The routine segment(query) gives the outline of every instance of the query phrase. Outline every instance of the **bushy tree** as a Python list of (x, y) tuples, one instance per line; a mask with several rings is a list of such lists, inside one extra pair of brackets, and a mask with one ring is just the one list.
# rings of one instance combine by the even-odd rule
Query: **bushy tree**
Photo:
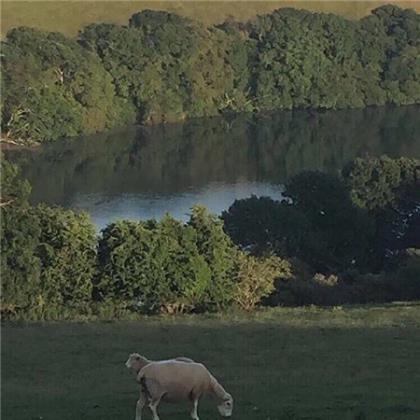
[(45, 205), (40, 205), (32, 209), (38, 218), (41, 228), (36, 254), (40, 260), (41, 268), (42, 297), (46, 306), (55, 304), (59, 306), (67, 305), (80, 307), (90, 301), (92, 296), (92, 279), (96, 269), (96, 234), (95, 229), (88, 215), (83, 213), (77, 214), (70, 210), (65, 210), (59, 207), (49, 207)]
[(250, 198), (237, 200), (230, 206), (228, 210), (222, 213), (222, 218), (224, 222), (224, 227), (226, 231), (232, 239), (234, 243), (239, 244), (242, 248), (251, 250), (255, 254), (263, 253), (270, 249), (274, 250), (279, 239), (277, 232), (277, 226), (281, 221), (280, 213), (282, 205), (280, 202), (268, 197), (258, 197), (253, 194)]
[(238, 307), (244, 310), (249, 311), (253, 309), (260, 303), (262, 299), (269, 296), (275, 289), (275, 284), (277, 280), (286, 279), (290, 278), (292, 275), (290, 263), (277, 257), (273, 256), (265, 258), (257, 258), (239, 251), (236, 261), (238, 265), (238, 271), (233, 300)]
[(186, 225), (168, 216), (160, 221), (135, 222), (123, 221), (109, 225), (103, 232), (98, 253), (100, 270), (96, 286), (98, 297), (125, 300), (143, 310), (150, 312), (173, 312), (221, 308), (230, 302), (233, 289), (234, 275), (233, 247), (216, 219), (203, 211), (200, 215), (193, 209), (192, 222)]
[(320, 268), (344, 267), (354, 265), (365, 267), (373, 250), (374, 224), (367, 214), (355, 206), (350, 199), (349, 192), (344, 183), (339, 177), (315, 171), (304, 171), (291, 179), (286, 185), (284, 195), (291, 199), (292, 206), (303, 213), (309, 222), (317, 239), (307, 250), (305, 257), (309, 262), (312, 258), (314, 263), (324, 261), (325, 266)]
[(252, 198), (236, 201), (223, 216), (227, 232), (231, 233), (236, 243), (244, 248), (250, 247), (256, 253), (271, 251), (281, 256), (298, 257), (312, 266), (314, 270), (328, 272), (350, 266), (367, 267), (373, 252), (374, 225), (367, 214), (352, 204), (349, 193), (344, 184), (338, 177), (314, 171), (305, 171), (292, 178), (287, 184), (283, 194), (286, 199), (281, 202), (266, 198)]
[(357, 54), (360, 37), (358, 24), (330, 14), (316, 14), (301, 10), (282, 8), (268, 15), (259, 17), (251, 27), (250, 37), (257, 40), (257, 53), (252, 82), (255, 98), (259, 108), (266, 109), (283, 109), (317, 107), (328, 108), (363, 107), (366, 103), (365, 86), (369, 84), (365, 82), (365, 69)]
[(39, 283), (40, 269), (40, 263), (35, 254), (40, 232), (39, 222), (28, 207), (28, 198), (30, 191), (30, 187), (28, 183), (18, 178), (18, 168), (10, 163), (1, 156), (1, 192), (2, 196), (1, 217), (1, 273), (2, 279), (1, 304), (3, 312), (15, 313), (19, 308), (31, 306), (34, 295), (33, 291), (37, 289)]
[(394, 202), (398, 196), (398, 189), (416, 182), (420, 179), (420, 161), (417, 159), (406, 158), (392, 159), (387, 156), (383, 156), (378, 158), (358, 158), (353, 161), (344, 168), (343, 173), (347, 184), (350, 189), (351, 199), (357, 206), (371, 210), (380, 209)]
[(103, 67), (98, 57), (80, 46), (77, 42), (57, 33), (50, 33), (24, 27), (11, 30), (2, 44), (2, 80), (3, 102), (2, 113), (4, 126), (3, 130), (13, 139), (40, 142), (74, 136), (79, 134), (99, 131), (131, 122), (132, 118), (125, 111), (123, 102), (116, 97), (111, 77)]
[(412, 247), (419, 247), (420, 205), (420, 160), (411, 158), (404, 158), (392, 159), (386, 156), (378, 158), (357, 159), (350, 163), (343, 171), (346, 182), (350, 189), (352, 200), (356, 205), (369, 211), (376, 222), (376, 243), (377, 253), (382, 256), (382, 265), (387, 259), (393, 261), (400, 251)]
[(2, 159), (2, 193), (6, 192), (8, 200), (1, 208), (1, 237), (2, 311), (14, 314), (20, 313), (33, 319), (52, 318), (60, 318), (60, 311), (65, 307), (81, 307), (91, 300), (92, 278), (96, 265), (95, 247), (96, 243), (95, 229), (86, 215), (58, 208), (50, 208), (43, 205), (32, 207), (27, 201), (29, 190), (27, 183), (17, 179), (18, 172), (15, 166)]
[(208, 287), (205, 291), (205, 305), (208, 309), (215, 308), (220, 309), (229, 304), (232, 298), (233, 288), (233, 280), (235, 267), (234, 260), (236, 251), (229, 237), (225, 233), (223, 229), (223, 222), (215, 216), (209, 213), (206, 208), (200, 206), (196, 206), (192, 208), (190, 219), (187, 225), (194, 228), (197, 233), (197, 247), (200, 253), (205, 259), (211, 270), (211, 280)]
[(31, 189), (30, 184), (25, 180), (20, 179), (18, 167), (5, 159), (3, 153), (0, 153), (1, 192), (1, 198), (0, 207), (4, 207), (12, 205), (15, 206), (22, 206), (28, 204), (28, 200)]
[(187, 117), (197, 117), (213, 115), (224, 109), (242, 110), (246, 101), (246, 81), (241, 81), (237, 74), (246, 74), (247, 64), (246, 52), (238, 46), (242, 45), (236, 37), (216, 28), (207, 29), (197, 22), (166, 12), (146, 10), (135, 14), (130, 18), (128, 27), (106, 24), (94, 24), (87, 27), (81, 34), (81, 43), (100, 56), (106, 69), (112, 74), (118, 95), (131, 101), (137, 109), (137, 119), (142, 122), (180, 121)]
[(379, 84), (386, 94), (387, 101), (398, 105), (418, 103), (420, 90), (419, 44), (420, 36), (420, 16), (413, 10), (400, 8), (394, 5), (386, 5), (373, 10), (371, 14), (361, 20), (366, 48), (360, 52), (366, 60), (369, 56), (370, 68), (376, 67), (380, 77)]

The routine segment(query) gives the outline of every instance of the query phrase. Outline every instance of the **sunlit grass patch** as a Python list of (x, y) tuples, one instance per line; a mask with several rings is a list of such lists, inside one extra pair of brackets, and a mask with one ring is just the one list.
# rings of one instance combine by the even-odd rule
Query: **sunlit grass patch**
[[(10, 28), (20, 26), (29, 26), (51, 31), (58, 31), (74, 37), (85, 26), (93, 22), (108, 22), (126, 25), (131, 14), (147, 9), (164, 10), (201, 21), (207, 25), (217, 24), (222, 22), (230, 16), (238, 20), (245, 21), (254, 17), (258, 14), (269, 13), (280, 7), (292, 7), (320, 12), (340, 14), (349, 18), (360, 18), (368, 14), (372, 9), (390, 2), (382, 1), (279, 1), (220, 1), (216, 2), (200, 1), (110, 1), (103, 2), (93, 1), (5, 1), (2, 5), (2, 24), (1, 34), (3, 38)], [(413, 8), (419, 11), (419, 6), (412, 1), (395, 1), (401, 8)]]

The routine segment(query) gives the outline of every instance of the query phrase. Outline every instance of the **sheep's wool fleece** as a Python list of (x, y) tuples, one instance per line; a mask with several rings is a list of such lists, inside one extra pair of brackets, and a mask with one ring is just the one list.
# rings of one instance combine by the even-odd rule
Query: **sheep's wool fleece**
[(191, 395), (196, 396), (200, 396), (207, 392), (210, 388), (211, 376), (207, 369), (202, 364), (196, 363), (191, 363), (171, 360), (171, 361), (152, 362), (146, 366), (139, 372), (138, 379), (144, 378), (146, 381), (147, 390), (153, 398), (163, 394), (163, 400), (170, 402), (175, 402), (181, 400), (188, 399)]

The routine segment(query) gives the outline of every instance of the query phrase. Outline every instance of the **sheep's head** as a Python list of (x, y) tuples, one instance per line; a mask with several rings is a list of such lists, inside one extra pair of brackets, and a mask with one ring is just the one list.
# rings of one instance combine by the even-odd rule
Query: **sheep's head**
[(133, 371), (138, 372), (144, 367), (146, 359), (139, 354), (137, 353), (131, 353), (129, 357), (125, 364), (127, 368)]
[(226, 394), (221, 402), (217, 407), (219, 412), (221, 416), (225, 417), (229, 417), (232, 415), (233, 407), (233, 399), (231, 395), (227, 393)]

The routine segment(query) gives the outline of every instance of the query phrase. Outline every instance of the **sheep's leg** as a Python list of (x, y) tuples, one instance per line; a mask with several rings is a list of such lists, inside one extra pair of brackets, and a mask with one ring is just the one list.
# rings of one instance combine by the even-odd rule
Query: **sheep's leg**
[(135, 420), (141, 420), (142, 416), (142, 411), (144, 404), (142, 400), (141, 402), (140, 398), (137, 402), (136, 407), (136, 415)]
[(198, 407), (198, 399), (194, 399), (193, 404), (193, 406), (191, 412), (191, 418), (194, 420), (199, 420), (197, 409)]
[(145, 406), (147, 401), (147, 397), (141, 389), (139, 399), (137, 402), (136, 407), (136, 415), (135, 420), (141, 420), (142, 416), (143, 407)]
[(153, 420), (160, 420), (157, 411), (157, 407), (160, 401), (160, 399), (158, 400), (152, 401), (149, 405), (150, 408), (152, 412), (153, 416)]

